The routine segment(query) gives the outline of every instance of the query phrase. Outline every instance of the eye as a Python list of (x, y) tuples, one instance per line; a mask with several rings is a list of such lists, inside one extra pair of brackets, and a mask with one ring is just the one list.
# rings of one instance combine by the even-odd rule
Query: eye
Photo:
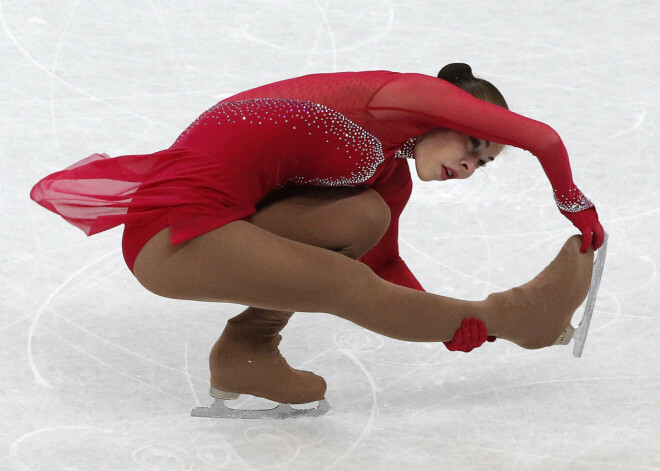
[(474, 137), (470, 137), (470, 140), (473, 145), (475, 150), (479, 147), (481, 143), (480, 140)]
[[(488, 162), (485, 161), (481, 159), (479, 159), (479, 167), (481, 167), (485, 166)], [(494, 159), (494, 157), (488, 157), (489, 161), (493, 161)]]

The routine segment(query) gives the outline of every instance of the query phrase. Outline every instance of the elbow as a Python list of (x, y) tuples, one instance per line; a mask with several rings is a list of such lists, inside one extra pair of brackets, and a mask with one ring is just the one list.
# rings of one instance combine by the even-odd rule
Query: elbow
[(539, 139), (537, 151), (538, 155), (551, 155), (555, 153), (559, 150), (565, 148), (562, 140), (558, 133), (551, 127), (547, 125), (543, 125), (544, 127), (544, 132), (540, 135), (543, 136)]

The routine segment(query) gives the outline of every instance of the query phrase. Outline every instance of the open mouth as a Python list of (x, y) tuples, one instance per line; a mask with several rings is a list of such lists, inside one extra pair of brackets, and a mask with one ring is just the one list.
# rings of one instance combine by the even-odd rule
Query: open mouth
[(442, 166), (442, 173), (444, 178), (442, 179), (452, 179), (457, 177), (457, 176), (456, 172), (452, 169), (444, 166)]

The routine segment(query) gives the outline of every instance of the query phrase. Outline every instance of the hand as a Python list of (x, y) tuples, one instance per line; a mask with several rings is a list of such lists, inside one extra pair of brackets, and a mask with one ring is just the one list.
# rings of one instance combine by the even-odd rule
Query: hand
[(494, 342), (497, 337), (487, 336), (486, 326), (482, 320), (474, 318), (469, 318), (462, 321), (461, 327), (457, 330), (453, 339), (449, 342), (444, 342), (447, 349), (451, 351), (456, 351), (469, 352), (476, 348), (480, 347), (485, 341)]
[(573, 224), (582, 234), (582, 241), (581, 252), (585, 253), (592, 244), (595, 251), (602, 246), (604, 239), (604, 230), (598, 219), (598, 215), (594, 206), (586, 210), (577, 212), (567, 212), (563, 210), (559, 211), (573, 223)]

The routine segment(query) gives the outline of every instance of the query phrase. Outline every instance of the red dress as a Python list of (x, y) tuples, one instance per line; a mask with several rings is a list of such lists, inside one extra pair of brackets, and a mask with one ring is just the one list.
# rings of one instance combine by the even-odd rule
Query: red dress
[(551, 127), (480, 100), (438, 78), (417, 74), (374, 71), (308, 75), (275, 83), (237, 94), (208, 109), (168, 149), (151, 154), (110, 157), (99, 153), (68, 168), (44, 178), (32, 189), (31, 198), (91, 235), (125, 223), (124, 255), (130, 269), (141, 247), (156, 233), (169, 225), (172, 244), (178, 244), (238, 219), (248, 220), (256, 211), (256, 205), (273, 190), (289, 185), (334, 186), (369, 186), (379, 193), (391, 208), (391, 226), (378, 244), (360, 259), (383, 279), (415, 289), (424, 290), (398, 254), (398, 220), (412, 192), (412, 182), (406, 158), (411, 158), (415, 137), (437, 127), (449, 128), (474, 137), (529, 150), (538, 158), (553, 187), (558, 207), (574, 213), (594, 206), (573, 184), (567, 152), (557, 133)]

